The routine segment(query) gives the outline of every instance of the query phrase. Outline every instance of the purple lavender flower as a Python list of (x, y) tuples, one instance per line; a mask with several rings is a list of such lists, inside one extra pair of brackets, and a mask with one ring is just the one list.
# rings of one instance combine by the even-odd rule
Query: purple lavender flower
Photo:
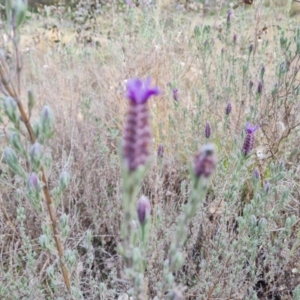
[(250, 44), (249, 49), (249, 53), (250, 55), (253, 50), (253, 44)]
[(237, 39), (237, 34), (234, 34), (233, 38), (233, 42), (236, 43)]
[(264, 189), (266, 194), (268, 194), (270, 190), (270, 184), (269, 180), (265, 180), (264, 185)]
[(259, 180), (260, 176), (260, 175), (259, 171), (256, 167), (253, 172), (253, 178), (256, 178), (254, 179)]
[(252, 80), (251, 79), (249, 83), (249, 87), (251, 90), (254, 84)]
[(164, 147), (161, 143), (160, 145), (159, 143), (157, 151), (157, 156), (162, 159), (164, 154)]
[(232, 13), (230, 9), (227, 14), (227, 24), (230, 24), (231, 18)]
[(36, 173), (32, 172), (29, 177), (27, 183), (28, 187), (30, 187), (32, 189), (37, 190), (38, 188), (38, 179)]
[(128, 82), (126, 97), (130, 100), (126, 123), (124, 128), (123, 141), (123, 156), (126, 167), (131, 171), (135, 171), (139, 166), (145, 164), (149, 155), (149, 145), (151, 141), (151, 131), (149, 123), (149, 114), (147, 105), (147, 101), (151, 96), (158, 95), (160, 92), (157, 87), (151, 88), (150, 85), (151, 80), (147, 79), (144, 83), (139, 79), (133, 79)]
[(137, 211), (138, 219), (141, 225), (144, 225), (150, 215), (151, 211), (151, 207), (149, 199), (145, 196), (144, 195), (140, 197), (137, 204)]
[(257, 130), (259, 126), (257, 125), (253, 127), (251, 127), (250, 123), (247, 123), (246, 126), (246, 136), (243, 144), (242, 151), (245, 155), (247, 155), (252, 151), (254, 144), (254, 134), (256, 130)]
[(262, 90), (263, 86), (261, 81), (258, 82), (257, 93), (260, 94), (262, 93)]
[(143, 81), (139, 79), (132, 79), (128, 81), (127, 87), (127, 91), (126, 96), (130, 101), (136, 105), (146, 103), (149, 98), (154, 95), (158, 95), (160, 92), (158, 88), (157, 87), (151, 88), (150, 89), (151, 80), (149, 77), (145, 82), (141, 82)]
[(211, 123), (207, 122), (205, 128), (205, 137), (208, 139), (209, 138), (211, 134), (211, 129), (210, 124)]
[(213, 144), (205, 144), (207, 145), (203, 145), (200, 151), (196, 156), (194, 160), (194, 173), (197, 178), (204, 177), (206, 178), (210, 176), (213, 172), (216, 167), (217, 161), (217, 159), (215, 155), (215, 149)]
[(177, 102), (178, 102), (179, 98), (178, 97), (178, 89), (173, 89), (173, 100)]
[(229, 115), (231, 113), (232, 107), (230, 102), (228, 100), (225, 110), (226, 115)]

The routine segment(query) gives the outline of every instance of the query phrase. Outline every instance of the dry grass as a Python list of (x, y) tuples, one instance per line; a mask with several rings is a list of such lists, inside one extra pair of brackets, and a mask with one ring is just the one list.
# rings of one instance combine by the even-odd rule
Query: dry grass
[[(253, 9), (237, 9), (232, 17), (230, 33), (226, 33), (226, 13), (220, 13), (217, 19), (177, 13), (167, 14), (162, 10), (143, 15), (139, 11), (113, 17), (91, 35), (100, 41), (101, 46), (83, 46), (75, 42), (74, 33), (66, 24), (57, 22), (59, 30), (67, 29), (60, 43), (44, 43), (43, 37), (50, 33), (36, 28), (43, 41), (41, 46), (27, 43), (32, 31), (31, 24), (42, 24), (32, 20), (25, 25), (22, 46), (24, 60), (22, 79), (22, 94), (26, 95), (29, 88), (33, 90), (37, 102), (34, 119), (44, 104), (52, 106), (55, 117), (55, 135), (47, 149), (53, 158), (50, 188), (56, 186), (60, 171), (67, 170), (71, 175), (71, 183), (57, 209), (58, 215), (65, 213), (69, 216), (70, 231), (64, 242), (65, 248), (76, 251), (76, 262), (70, 268), (75, 299), (116, 299), (130, 288), (123, 280), (122, 261), (115, 248), (120, 239), (122, 184), (120, 177), (119, 148), (127, 102), (123, 97), (127, 78), (152, 76), (154, 82), (164, 93), (150, 103), (153, 135), (152, 165), (141, 191), (151, 199), (153, 208), (153, 224), (145, 283), (147, 298), (154, 299), (156, 285), (162, 278), (163, 263), (181, 205), (187, 201), (190, 190), (188, 172), (191, 159), (201, 144), (206, 143), (204, 127), (207, 120), (212, 124), (212, 140), (218, 147), (219, 166), (203, 209), (199, 211), (190, 229), (190, 234), (186, 247), (186, 262), (182, 271), (176, 274), (177, 282), (187, 286), (186, 299), (293, 299), (292, 292), (300, 282), (298, 257), (299, 229), (298, 133), (299, 109), (296, 96), (288, 98), (285, 106), (279, 99), (271, 101), (271, 91), (277, 80), (278, 65), (282, 62), (283, 55), (279, 48), (280, 26), (291, 40), (298, 26), (296, 21), (275, 10), (257, 4)], [(1, 163), (0, 232), (1, 236), (0, 299), (66, 299), (62, 278), (56, 265), (56, 257), (41, 249), (38, 240), (47, 219), (46, 214), (37, 214), (26, 199), (22, 182), (10, 172), (6, 164)], [(254, 154), (242, 167), (236, 163), (246, 120), (261, 125), (254, 147), (261, 147), (269, 158), (261, 160)], [(253, 233), (245, 210), (253, 200), (251, 213), (258, 221), (265, 217), (268, 223), (266, 231), (259, 237)], [(249, 93), (249, 79), (253, 80), (255, 91), (262, 64), (266, 68), (263, 93), (256, 104), (255, 93)], [(198, 43), (193, 27), (211, 24), (209, 35)], [(257, 166), (261, 172), (261, 188), (252, 187), (252, 171)], [(159, 164), (155, 156), (156, 148), (161, 142), (166, 149), (163, 164)], [(248, 59), (248, 46), (254, 44), (249, 70), (243, 82), (242, 71)], [(2, 149), (6, 146), (9, 127), (5, 121), (2, 125)], [(225, 119), (224, 111), (227, 101), (231, 101), (233, 108), (229, 121)], [(265, 179), (271, 180), (272, 190), (266, 197), (263, 193), (263, 183)], [(179, 103), (174, 103), (169, 81), (179, 90)], [(20, 206), (24, 208), (26, 217), (23, 225), (18, 218)], [(288, 228), (286, 219), (295, 215), (294, 223)], [(288, 168), (281, 170), (278, 162), (283, 160)], [(53, 278), (46, 271), (51, 265), (54, 269)], [(221, 61), (221, 49), (225, 49), (225, 61)], [(237, 44), (233, 46), (232, 37), (237, 33)], [(297, 69), (300, 63), (295, 59), (292, 63)], [(204, 42), (212, 43), (205, 50)], [(36, 252), (35, 256), (30, 254), (31, 247)], [(286, 128), (292, 128), (285, 138)], [(87, 240), (90, 230), (93, 239)], [(243, 216), (247, 225), (241, 225)], [(287, 190), (289, 195), (282, 201)], [(106, 38), (109, 30), (111, 38)]]

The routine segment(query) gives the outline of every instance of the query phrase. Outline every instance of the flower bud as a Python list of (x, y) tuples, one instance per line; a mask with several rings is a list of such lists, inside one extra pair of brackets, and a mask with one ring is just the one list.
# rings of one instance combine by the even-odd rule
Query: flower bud
[(26, 178), (26, 174), (24, 170), (22, 168), (19, 163), (18, 158), (16, 154), (13, 149), (12, 149), (8, 147), (4, 150), (4, 159), (14, 173), (24, 178)]
[(48, 236), (44, 234), (40, 236), (39, 239), (39, 243), (43, 249), (47, 250), (51, 250), (52, 248), (51, 242)]
[(285, 228), (286, 230), (290, 230), (290, 229), (292, 226), (292, 219), (289, 217), (287, 217), (285, 224)]
[(59, 226), (62, 237), (64, 237), (64, 238), (68, 236), (70, 229), (69, 225), (68, 224), (68, 216), (66, 214), (62, 214), (59, 221)]
[(255, 215), (251, 215), (250, 218), (249, 222), (250, 220), (250, 226), (252, 227), (256, 227), (257, 223), (257, 219)]
[(15, 123), (13, 124), (18, 124), (19, 122), (19, 116), (17, 108), (17, 104), (15, 100), (11, 97), (5, 97), (3, 101), (4, 110), (6, 115), (7, 115), (11, 122)]
[(63, 213), (60, 218), (59, 224), (60, 228), (62, 228), (68, 225), (68, 216), (64, 213)]
[(142, 195), (138, 201), (137, 208), (137, 213), (139, 221), (141, 225), (144, 225), (147, 220), (149, 217), (151, 212), (151, 208), (149, 200), (146, 196)]
[(25, 154), (26, 153), (22, 143), (21, 140), (20, 136), (17, 132), (13, 132), (12, 134), (11, 132), (9, 139), (11, 144), (15, 149), (18, 153), (23, 154)]
[(35, 104), (35, 102), (33, 94), (31, 90), (29, 90), (28, 93), (28, 111), (30, 115), (31, 113), (31, 112)]
[(175, 271), (179, 270), (182, 266), (184, 262), (184, 258), (181, 252), (180, 251), (176, 251), (175, 255), (171, 258), (172, 260), (172, 264), (174, 267), (174, 271)]
[(36, 143), (32, 145), (30, 150), (29, 153), (31, 163), (34, 170), (37, 171), (41, 168), (43, 156), (44, 156), (43, 148), (40, 144), (36, 142)]
[(259, 170), (256, 168), (253, 172), (253, 177), (255, 180), (259, 180), (260, 176)]
[(62, 172), (59, 179), (59, 185), (61, 193), (65, 191), (70, 181), (70, 176), (68, 172)]
[(39, 181), (37, 177), (36, 173), (32, 172), (27, 181), (27, 190), (31, 192), (32, 191), (37, 191), (41, 190), (39, 188)]
[(32, 205), (35, 210), (39, 210), (42, 197), (41, 196), (41, 186), (37, 176), (33, 171), (27, 180), (26, 186), (27, 190), (26, 195), (27, 197), (30, 201)]
[(36, 120), (33, 124), (32, 128), (33, 130), (33, 132), (36, 138), (39, 138), (40, 136), (41, 131), (41, 127), (40, 120)]
[(264, 189), (266, 194), (268, 194), (270, 190), (270, 182), (267, 180), (265, 180), (264, 185)]
[(14, 4), (12, 8), (12, 14), (15, 20), (15, 24), (17, 28), (18, 27), (24, 22), (26, 14), (27, 8), (27, 1), (25, 0), (14, 0)]
[(76, 262), (76, 256), (75, 252), (69, 249), (67, 249), (64, 254), (64, 260), (68, 265), (73, 266)]
[(47, 276), (48, 276), (54, 280), (55, 278), (55, 271), (53, 265), (49, 265), (51, 266), (47, 267), (46, 272)]
[(262, 233), (266, 228), (267, 224), (267, 220), (265, 218), (261, 218), (258, 224), (258, 229), (259, 233)]
[(53, 128), (54, 118), (53, 113), (50, 107), (45, 105), (41, 113), (41, 130), (42, 134), (46, 137), (48, 137), (52, 134)]

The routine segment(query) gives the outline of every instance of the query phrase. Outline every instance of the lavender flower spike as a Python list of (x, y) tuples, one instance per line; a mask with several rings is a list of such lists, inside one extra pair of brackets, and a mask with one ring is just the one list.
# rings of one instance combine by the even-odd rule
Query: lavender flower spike
[(213, 144), (205, 144), (207, 145), (203, 145), (200, 151), (196, 156), (194, 160), (194, 172), (195, 176), (199, 178), (202, 177), (208, 178), (213, 172), (216, 167), (217, 161), (217, 159), (215, 153), (215, 149)]
[(253, 50), (253, 44), (250, 44), (249, 49), (249, 55)]
[(28, 190), (33, 190), (37, 191), (39, 187), (38, 180), (36, 173), (32, 172), (27, 181), (27, 186)]
[(259, 180), (260, 177), (260, 173), (258, 169), (256, 167), (253, 172), (253, 175), (254, 179)]
[(227, 23), (229, 24), (231, 20), (232, 11), (230, 9), (227, 14)]
[(126, 97), (130, 100), (126, 123), (124, 128), (123, 141), (123, 156), (126, 167), (131, 171), (135, 171), (139, 166), (145, 164), (149, 155), (149, 145), (151, 141), (151, 131), (149, 123), (149, 114), (147, 104), (148, 99), (152, 96), (160, 94), (158, 87), (150, 87), (151, 80), (147, 79), (144, 83), (139, 79), (133, 79), (128, 82)]
[(257, 93), (260, 94), (262, 93), (263, 86), (261, 81), (258, 82)]
[(237, 41), (237, 34), (234, 34), (233, 38), (233, 42), (236, 43)]
[(141, 225), (144, 225), (147, 220), (149, 217), (151, 212), (151, 208), (149, 200), (146, 196), (141, 196), (139, 200), (138, 199), (137, 208), (137, 213), (139, 221)]
[(270, 183), (268, 180), (265, 180), (264, 185), (264, 189), (266, 194), (268, 194), (270, 190), (270, 186), (271, 188)]
[(211, 130), (210, 123), (208, 122), (206, 123), (205, 132), (205, 137), (208, 139), (209, 138), (211, 134)]
[(228, 101), (227, 105), (226, 106), (225, 111), (226, 115), (229, 115), (231, 113), (232, 107), (230, 102)]
[(177, 102), (179, 101), (178, 93), (178, 89), (173, 89), (173, 100)]
[(242, 151), (245, 155), (247, 155), (252, 151), (254, 144), (254, 134), (255, 132), (259, 127), (260, 126), (256, 125), (253, 127), (251, 127), (250, 123), (247, 123), (246, 126), (246, 136), (243, 144)]

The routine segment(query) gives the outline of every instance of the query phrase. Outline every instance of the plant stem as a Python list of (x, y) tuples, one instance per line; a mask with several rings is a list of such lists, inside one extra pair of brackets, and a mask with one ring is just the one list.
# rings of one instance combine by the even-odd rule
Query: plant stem
[[(16, 101), (21, 117), (22, 123), (23, 121), (28, 132), (31, 144), (34, 144), (36, 140), (29, 118), (20, 100), (20, 74), (21, 70), (19, 50), (17, 46), (17, 42), (14, 42), (15, 51), (17, 60), (18, 94), (15, 88), (10, 79), (9, 69), (2, 55), (0, 57), (0, 76), (1, 82), (4, 88), (6, 93)], [(51, 197), (45, 172), (43, 166), (42, 166), (40, 170), (42, 175), (43, 187), (43, 192), (50, 217), (52, 225), (52, 229), (56, 246), (58, 252), (60, 264), (65, 285), (69, 294), (71, 294), (71, 286), (68, 271), (63, 261), (64, 251), (62, 243), (59, 235), (58, 224), (53, 198)], [(13, 32), (14, 36), (13, 35), (14, 40), (17, 38), (15, 29)]]

